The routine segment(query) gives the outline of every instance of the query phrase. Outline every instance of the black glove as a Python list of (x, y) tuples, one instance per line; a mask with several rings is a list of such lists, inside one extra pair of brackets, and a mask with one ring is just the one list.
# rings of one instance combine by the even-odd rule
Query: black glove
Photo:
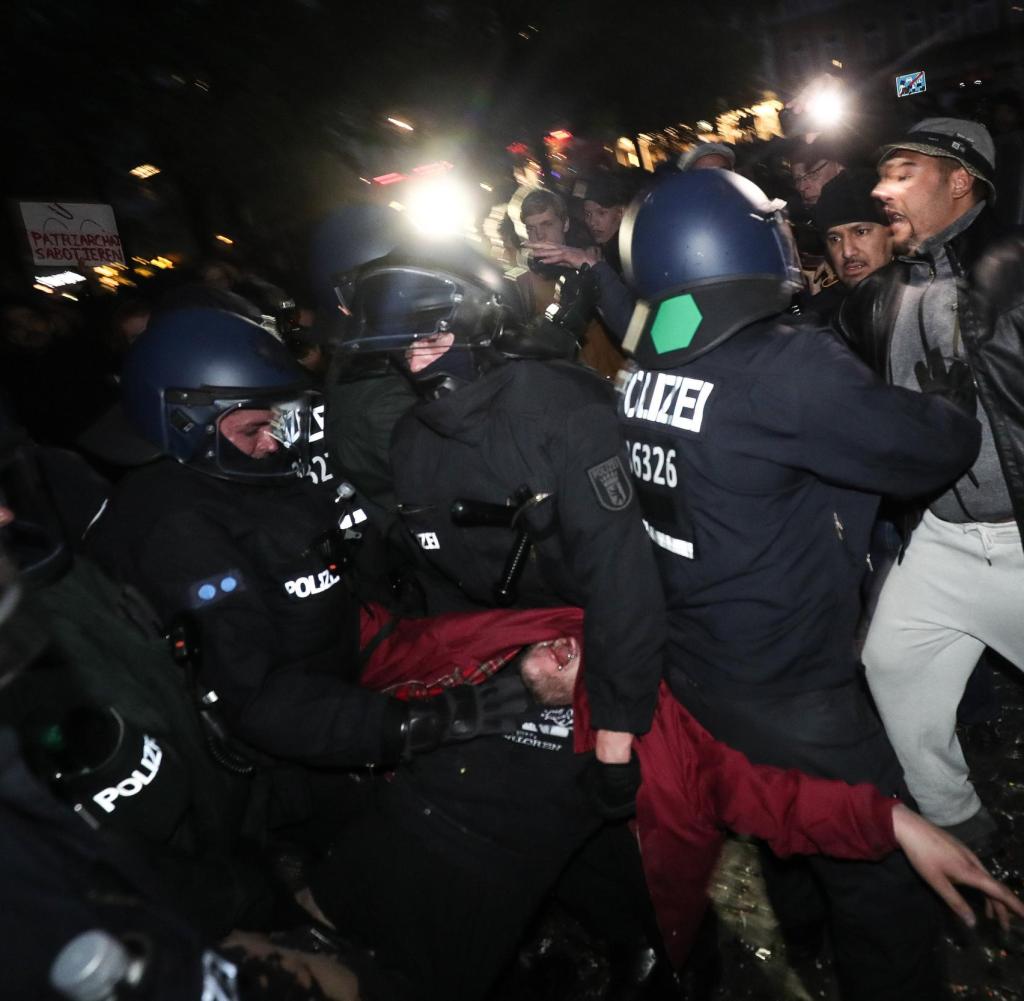
[(970, 368), (965, 362), (955, 359), (951, 361), (948, 370), (939, 348), (930, 348), (926, 355), (926, 360), (915, 363), (914, 370), (922, 393), (939, 395), (974, 417), (977, 408), (976, 391)]
[(580, 344), (573, 332), (555, 324), (543, 316), (534, 318), (523, 327), (507, 327), (500, 335), (499, 350), (508, 357), (546, 360), (575, 359)]
[(589, 266), (585, 264), (576, 275), (570, 275), (561, 286), (560, 302), (556, 306), (549, 306), (544, 315), (554, 325), (568, 330), (579, 338), (585, 331), (594, 314), (600, 295), (600, 289), (596, 278)]
[(588, 796), (600, 815), (607, 819), (625, 819), (634, 815), (636, 811), (636, 797), (641, 781), (641, 773), (638, 759), (634, 752), (627, 763), (605, 763), (594, 757), (587, 765), (581, 775), (580, 780)]
[(401, 730), (403, 739), (402, 757), (408, 758), (415, 754), (432, 750), (443, 744), (469, 740), (481, 735), (507, 733), (515, 729), (520, 716), (530, 708), (532, 701), (518, 672), (507, 668), (488, 681), (477, 685), (470, 684), (458, 685), (430, 698), (410, 700)]

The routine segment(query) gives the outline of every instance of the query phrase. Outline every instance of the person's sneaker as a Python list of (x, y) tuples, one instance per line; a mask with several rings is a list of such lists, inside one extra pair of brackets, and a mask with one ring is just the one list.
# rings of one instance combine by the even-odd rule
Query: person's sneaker
[(986, 808), (982, 807), (967, 820), (941, 828), (959, 840), (978, 856), (990, 856), (998, 850), (1001, 842), (1001, 837), (998, 825)]

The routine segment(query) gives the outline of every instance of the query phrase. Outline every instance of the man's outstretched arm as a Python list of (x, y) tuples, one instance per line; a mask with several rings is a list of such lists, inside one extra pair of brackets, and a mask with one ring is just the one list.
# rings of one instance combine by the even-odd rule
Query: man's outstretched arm
[(997, 919), (1004, 931), (1008, 930), (1011, 912), (1024, 919), (1024, 903), (1006, 887), (991, 876), (976, 856), (959, 841), (900, 803), (895, 803), (892, 817), (895, 836), (906, 856), (921, 877), (970, 928), (976, 924), (976, 918), (970, 906), (956, 890), (955, 885), (971, 886), (986, 895), (986, 916)]

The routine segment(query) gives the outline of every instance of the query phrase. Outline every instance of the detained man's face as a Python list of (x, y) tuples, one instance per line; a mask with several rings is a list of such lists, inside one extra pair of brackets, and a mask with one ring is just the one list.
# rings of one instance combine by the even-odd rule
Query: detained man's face
[(813, 206), (818, 202), (823, 186), (844, 170), (843, 166), (834, 160), (818, 159), (811, 162), (797, 161), (792, 162), (793, 185), (801, 197), (805, 206), (809, 208)]
[(523, 220), (529, 242), (545, 242), (562, 246), (565, 242), (565, 235), (568, 229), (569, 221), (560, 219), (552, 209), (548, 208), (544, 212), (525, 216)]
[(833, 269), (845, 287), (852, 288), (869, 275), (889, 262), (893, 254), (893, 241), (891, 229), (879, 223), (866, 221), (837, 225), (827, 230), (825, 238), (826, 247)]
[(277, 451), (282, 446), (271, 434), (271, 424), (274, 415), (270, 409), (241, 409), (232, 411), (221, 418), (218, 427), (219, 432), (227, 441), (244, 454), (254, 459), (261, 459)]
[(928, 239), (943, 231), (975, 203), (968, 196), (974, 181), (966, 170), (959, 167), (949, 172), (944, 170), (940, 158), (909, 150), (898, 150), (878, 166), (880, 179), (871, 195), (881, 202), (891, 225), (896, 247), (899, 252), (912, 252)]
[(594, 201), (584, 200), (584, 220), (594, 239), (598, 244), (605, 244), (614, 237), (618, 230), (624, 213), (624, 206), (614, 206), (607, 208)]
[(524, 683), (536, 701), (543, 705), (555, 706), (571, 704), (579, 665), (580, 645), (575, 638), (566, 637), (557, 640), (535, 644), (527, 649), (521, 664), (521, 675)]

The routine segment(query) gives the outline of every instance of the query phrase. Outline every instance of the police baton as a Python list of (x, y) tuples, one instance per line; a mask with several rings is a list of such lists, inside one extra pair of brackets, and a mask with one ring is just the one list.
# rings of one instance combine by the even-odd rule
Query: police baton
[(498, 527), (517, 528), (516, 535), (505, 563), (502, 575), (493, 590), (494, 603), (499, 607), (510, 607), (516, 602), (518, 595), (518, 584), (526, 565), (532, 542), (521, 517), (526, 511), (551, 497), (550, 493), (535, 494), (529, 486), (524, 484), (517, 489), (505, 504), (501, 504), (467, 499), (455, 499), (451, 509), (452, 522), (462, 527)]

